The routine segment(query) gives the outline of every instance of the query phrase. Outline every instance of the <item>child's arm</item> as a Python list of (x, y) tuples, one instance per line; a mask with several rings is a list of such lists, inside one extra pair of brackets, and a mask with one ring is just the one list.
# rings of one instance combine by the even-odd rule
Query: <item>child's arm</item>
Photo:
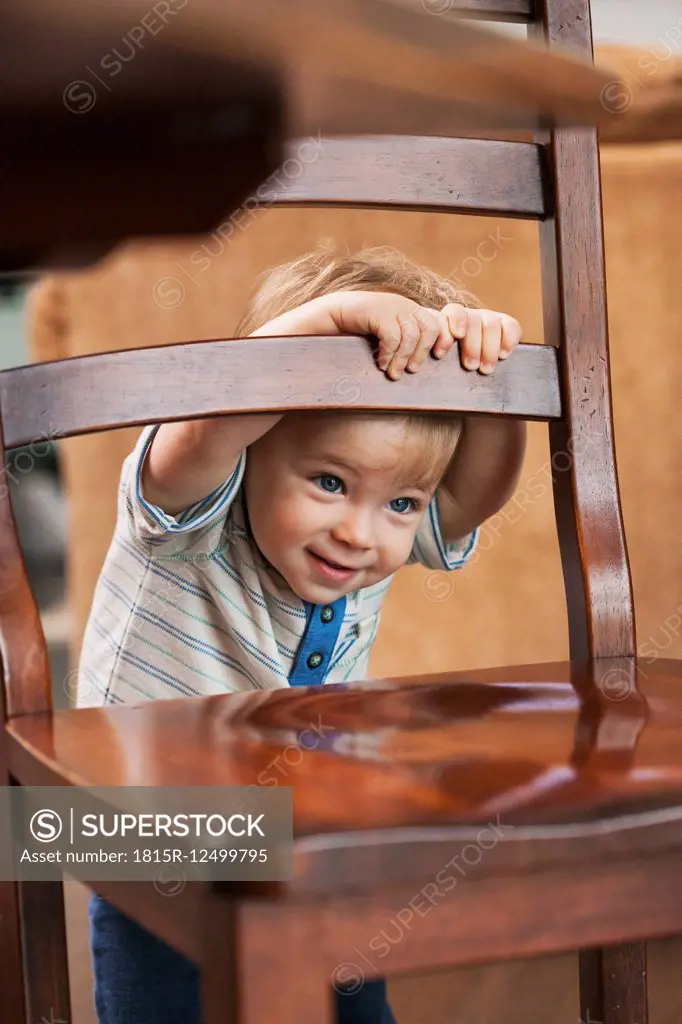
[(445, 543), (451, 543), (464, 537), (505, 505), (514, 494), (523, 463), (526, 444), (526, 425), (524, 421), (484, 415), (466, 417), (462, 434), (456, 452), (438, 492), (438, 501), (442, 532)]
[[(275, 318), (253, 332), (252, 336), (375, 334), (379, 340), (379, 366), (396, 379), (411, 358), (419, 366), (433, 348), (435, 356), (444, 355), (452, 340), (445, 320), (415, 302), (394, 294), (366, 291), (338, 291), (312, 300)], [(275, 425), (283, 413), (222, 416), (167, 424), (159, 428), (144, 463), (142, 474), (142, 490), (146, 500), (171, 516), (189, 507), (220, 486), (236, 468), (241, 452)]]
[[(463, 432), (452, 461), (437, 493), (442, 534), (446, 543), (452, 543), (464, 537), (504, 506), (514, 494), (524, 460), (527, 433), (524, 421), (488, 415), (477, 415), (464, 418)], [(511, 317), (488, 310), (467, 310), (467, 328), (460, 344), (462, 361), (466, 368), (490, 374), (499, 359), (507, 359), (522, 337), (520, 325)], [(442, 311), (448, 315), (451, 306)]]
[(198, 502), (218, 488), (236, 469), (241, 451), (277, 423), (282, 414), (249, 414), (223, 416), (164, 424), (158, 429), (143, 465), (141, 480), (142, 492), (146, 501), (172, 516)]

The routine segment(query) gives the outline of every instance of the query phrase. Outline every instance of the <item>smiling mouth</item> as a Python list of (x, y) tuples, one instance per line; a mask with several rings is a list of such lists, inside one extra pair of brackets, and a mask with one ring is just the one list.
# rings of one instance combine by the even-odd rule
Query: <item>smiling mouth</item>
[(355, 567), (349, 566), (339, 563), (337, 563), (320, 555), (316, 552), (311, 550), (310, 552), (316, 559), (333, 568), (341, 571), (352, 572), (359, 571), (359, 569)]

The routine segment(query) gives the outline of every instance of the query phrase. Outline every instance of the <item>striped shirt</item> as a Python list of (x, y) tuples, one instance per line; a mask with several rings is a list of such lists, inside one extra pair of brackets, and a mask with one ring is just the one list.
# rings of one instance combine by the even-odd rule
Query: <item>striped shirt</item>
[[(232, 476), (206, 498), (173, 517), (145, 501), (140, 484), (142, 465), (158, 426), (144, 429), (134, 450), (124, 462), (120, 481), (116, 529), (97, 585), (82, 647), (75, 704), (81, 707), (284, 687), (345, 682), (367, 678), (369, 656), (378, 631), (382, 604), (393, 576), (344, 596), (329, 605), (314, 605), (299, 598), (260, 553), (248, 526), (242, 485), (248, 452), (243, 452)], [(444, 544), (435, 497), (420, 522), (408, 563), (418, 562), (434, 570), (451, 571), (463, 565), (475, 547), (477, 531), (454, 544)]]

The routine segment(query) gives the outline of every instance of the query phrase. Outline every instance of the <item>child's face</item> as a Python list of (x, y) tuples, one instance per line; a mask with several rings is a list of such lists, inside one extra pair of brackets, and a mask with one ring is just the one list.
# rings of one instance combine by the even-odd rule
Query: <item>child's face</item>
[(439, 481), (418, 482), (424, 461), (424, 441), (398, 421), (378, 417), (337, 414), (294, 413), (284, 416), (275, 427), (250, 447), (244, 484), (250, 522), (256, 543), (265, 557), (301, 599), (319, 604), (329, 603), (350, 592), (375, 584), (393, 573), (407, 562), (420, 521)]

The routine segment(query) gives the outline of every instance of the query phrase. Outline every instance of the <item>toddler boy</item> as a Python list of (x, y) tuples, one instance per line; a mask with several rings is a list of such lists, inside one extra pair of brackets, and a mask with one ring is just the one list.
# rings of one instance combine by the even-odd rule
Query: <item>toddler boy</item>
[[(229, 416), (167, 424), (146, 429), (122, 471), (117, 528), (98, 583), (83, 646), (76, 705), (87, 706), (365, 679), (385, 594), (396, 570), (411, 562), (446, 571), (462, 566), (474, 548), (478, 527), (513, 495), (525, 451), (525, 424), (484, 415), (469, 418), (417, 413), (372, 413), (341, 410)], [(444, 359), (457, 340), (464, 368), (488, 374), (514, 350), (522, 335), (514, 318), (479, 308), (444, 279), (388, 249), (374, 249), (340, 258), (318, 250), (270, 273), (258, 289), (236, 335), (373, 335), (378, 341), (377, 366), (392, 381), (418, 371), (427, 359)], [(97, 1011), (102, 1024), (198, 1024), (200, 1017), (198, 977), (195, 967), (96, 896), (90, 909)], [(383, 981), (338, 998), (338, 1020), (344, 1024), (392, 1024)]]

